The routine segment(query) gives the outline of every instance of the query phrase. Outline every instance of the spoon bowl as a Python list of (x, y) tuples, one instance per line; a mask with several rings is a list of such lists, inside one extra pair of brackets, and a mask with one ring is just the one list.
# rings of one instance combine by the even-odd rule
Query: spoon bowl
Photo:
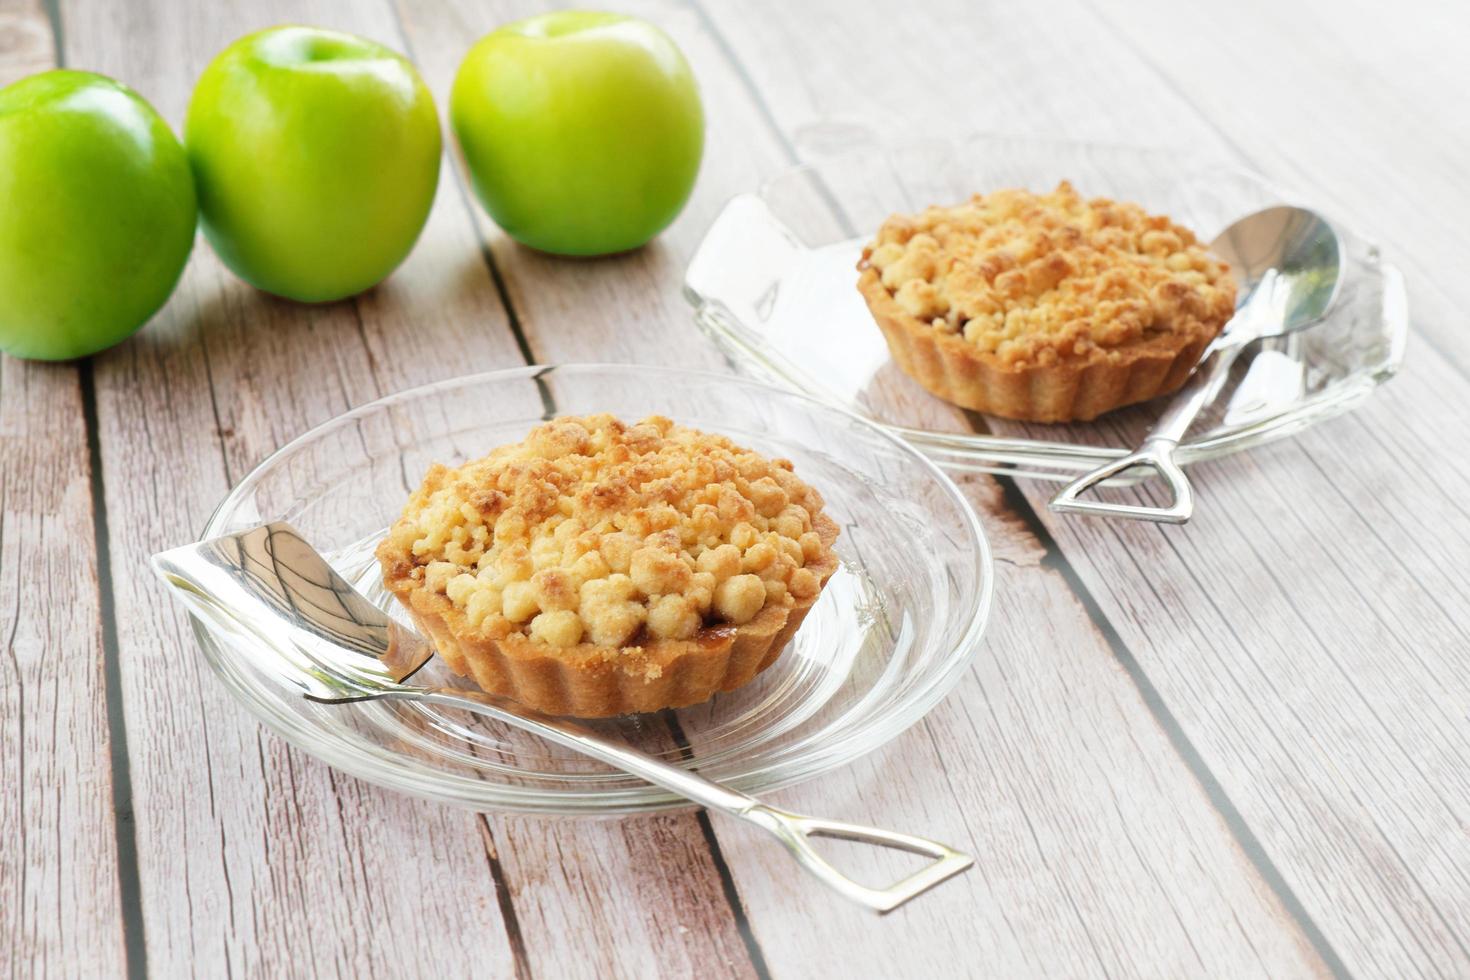
[[(1056, 512), (1129, 518), (1164, 523), (1186, 523), (1194, 513), (1193, 489), (1173, 455), (1199, 413), (1218, 396), (1237, 357), (1246, 346), (1263, 338), (1280, 336), (1316, 324), (1332, 309), (1342, 283), (1345, 261), (1339, 237), (1325, 218), (1306, 208), (1282, 205), (1260, 210), (1235, 221), (1211, 242), (1211, 252), (1228, 263), (1239, 288), (1236, 312), (1136, 451), (1084, 474), (1055, 495), (1049, 505)], [(1164, 478), (1171, 492), (1171, 503), (1162, 507), (1113, 503), (1081, 499), (1081, 495), (1109, 478), (1137, 467), (1152, 467)]]
[(1256, 338), (1279, 336), (1314, 324), (1323, 318), (1334, 303), (1343, 278), (1344, 260), (1338, 236), (1326, 220), (1309, 209), (1291, 206), (1277, 206), (1258, 211), (1234, 222), (1210, 243), (1210, 252), (1228, 264), (1238, 286), (1237, 314), (1224, 328), (1227, 335), (1246, 325), (1241, 313), (1251, 311)]

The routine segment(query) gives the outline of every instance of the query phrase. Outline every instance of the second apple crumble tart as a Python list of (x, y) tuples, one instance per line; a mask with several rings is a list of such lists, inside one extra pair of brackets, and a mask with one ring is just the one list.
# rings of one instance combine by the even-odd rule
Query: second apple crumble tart
[(1085, 200), (1065, 181), (1048, 194), (1009, 189), (976, 196), (963, 204), (888, 218), (862, 256), (859, 286), (899, 366), (935, 395), (964, 407), (1011, 418), (1047, 422), (1091, 419), (1106, 411), (1175, 391), (1234, 312), (1235, 287), (1225, 264), (1210, 256), (1191, 231), (1137, 205), (1100, 198)]
[(454, 671), (472, 677), (480, 687), (548, 713), (598, 717), (693, 704), (747, 682), (777, 659), (836, 568), (837, 525), (822, 512), (822, 496), (795, 475), (788, 460), (772, 459), (656, 415), (630, 426), (609, 415), (560, 418), (536, 427), (525, 440), (453, 469), (434, 465), (377, 551), (387, 584)]

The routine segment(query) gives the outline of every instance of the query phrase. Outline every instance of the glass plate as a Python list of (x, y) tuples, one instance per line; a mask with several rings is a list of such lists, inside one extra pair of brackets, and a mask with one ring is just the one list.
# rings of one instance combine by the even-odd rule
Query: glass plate
[[(203, 534), (207, 539), (278, 519), (293, 523), (358, 588), (397, 617), (403, 615), (382, 587), (372, 550), (432, 461), (453, 465), (525, 436), (532, 426), (554, 415), (607, 411), (629, 420), (660, 413), (795, 463), (796, 471), (821, 490), (842, 531), (836, 546), (842, 562), (790, 647), (755, 682), (697, 707), (595, 723), (669, 760), (749, 792), (767, 792), (842, 765), (886, 742), (920, 719), (954, 685), (972, 658), (986, 621), (992, 586), (990, 551), (974, 514), (949, 478), (912, 448), (869, 422), (796, 393), (733, 377), (646, 366), (527, 367), (463, 378), (408, 391), (368, 404), (306, 433), (268, 458), (227, 495)], [(197, 619), (194, 628), (208, 660), (234, 695), (258, 718), (298, 747), (357, 777), (427, 798), (479, 808), (545, 813), (627, 813), (681, 805), (670, 794), (527, 735), (461, 712), (428, 706), (368, 702), (343, 706), (316, 705), (271, 684)], [(463, 685), (436, 659), (414, 678), (430, 685)]]
[[(882, 424), (949, 468), (1064, 480), (1127, 452), (1149, 428), (1159, 403), (1129, 407), (1090, 424), (1046, 425), (991, 420), (947, 405), (898, 371), (856, 288), (856, 267), (863, 246), (888, 214), (961, 201), (977, 191), (1015, 185), (1043, 191), (1068, 178), (1085, 194), (1135, 201), (1170, 215), (1209, 240), (1237, 217), (1278, 202), (1312, 204), (1247, 172), (1219, 167), (1184, 153), (1025, 138), (982, 137), (884, 144), (858, 133), (825, 138), (820, 160), (788, 170), (753, 193), (734, 198), (714, 222), (687, 270), (684, 288), (700, 325), (744, 372), (812, 395)], [(1185, 463), (1227, 454), (1288, 435), (1352, 408), (1398, 370), (1409, 328), (1404, 287), (1399, 271), (1381, 261), (1377, 248), (1337, 224), (1349, 262), (1342, 292), (1329, 318), (1303, 333), (1266, 343), (1242, 358), (1220, 398), (1207, 410), (1178, 456)]]

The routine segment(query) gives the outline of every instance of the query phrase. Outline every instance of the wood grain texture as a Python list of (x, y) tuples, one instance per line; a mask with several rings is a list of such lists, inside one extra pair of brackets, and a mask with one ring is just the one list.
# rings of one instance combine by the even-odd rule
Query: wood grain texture
[(0, 86), (6, 85), (27, 75), (55, 67), (55, 42), (53, 32), (42, 3), (37, 0), (0, 0)]
[(501, 853), (532, 976), (573, 978), (718, 976), (753, 977), (758, 975), (722, 891), (718, 874), (696, 818), (688, 813), (627, 818), (551, 820), (517, 817), (487, 817), (504, 846)]
[[(140, 924), (151, 974), (597, 976), (1026, 975), (1455, 976), (1470, 972), (1470, 744), (1467, 740), (1470, 516), (1459, 489), (1470, 475), (1470, 340), (1460, 328), (1469, 295), (1459, 159), (1470, 142), (1460, 94), (1470, 77), (1451, 30), (1406, 31), (1407, 11), (1366, 3), (1093, 6), (1072, 0), (1018, 5), (638, 1), (622, 6), (672, 33), (699, 75), (708, 118), (706, 161), (690, 207), (651, 247), (608, 260), (569, 262), (527, 251), (502, 236), (468, 193), (450, 143), (433, 216), (411, 258), (386, 284), (350, 302), (308, 308), (263, 297), (234, 279), (201, 241), (175, 297), (149, 328), (83, 369), (0, 361), (0, 841), (0, 974), (121, 974), (125, 929)], [(973, 871), (883, 920), (840, 905), (748, 829), (683, 813), (611, 822), (478, 816), (419, 803), (344, 777), (268, 734), (227, 696), (199, 658), (185, 620), (145, 569), (149, 553), (192, 538), (230, 485), (277, 445), (354, 404), (413, 384), (524, 361), (620, 360), (725, 367), (692, 324), (678, 285), (687, 259), (721, 204), (818, 146), (833, 119), (890, 134), (990, 130), (1193, 147), (1260, 168), (1381, 238), (1410, 275), (1418, 331), (1407, 373), (1362, 410), (1281, 445), (1198, 467), (1202, 515), (1185, 530), (1050, 519), (1043, 508), (1048, 489), (965, 479), (997, 551), (997, 609), (978, 661), (953, 694), (921, 724), (853, 767), (775, 795), (781, 805), (933, 835), (978, 855)], [(170, 0), (101, 4), (59, 0), (65, 62), (123, 78), (178, 125), (194, 80), (213, 53), (247, 30), (295, 21), (354, 31), (406, 50), (423, 70), (443, 113), (458, 60), (484, 30), (555, 5), (538, 1), (277, 0), (220, 7)], [(120, 861), (110, 773), (103, 635), (116, 636), (135, 822), (120, 826), (135, 855)], [(0, 83), (52, 63), (52, 32), (38, 3), (0, 0)], [(841, 848), (837, 860), (874, 881), (906, 867), (892, 856)], [(899, 382), (886, 389), (895, 407), (954, 423)], [(107, 561), (101, 584), (74, 571), (96, 567), (99, 527)], [(1421, 13), (1451, 24), (1459, 9), (1425, 0)], [(90, 464), (86, 404), (95, 405), (97, 469)]]
[[(784, 854), (735, 825), (713, 823), (766, 965), (774, 975), (919, 970), (992, 962), (999, 973), (1312, 973), (1321, 965), (1237, 848), (1126, 677), (1111, 664), (1107, 648), (1060, 574), (1042, 566), (1043, 550), (991, 480), (972, 480), (971, 491), (997, 543), (1008, 619), (987, 642), (989, 657), (945, 704), (967, 706), (906, 734), (876, 759), (779, 796), (796, 807), (973, 843), (984, 867), (876, 925), (859, 911), (835, 905), (814, 882), (793, 873)], [(650, 249), (604, 261), (568, 263), (535, 254), (509, 241), (481, 216), (481, 223), (532, 351), (542, 360), (621, 360), (719, 366), (718, 355), (694, 329), (679, 289), (684, 265), (719, 205), (790, 163), (779, 134), (772, 132), (699, 10), (685, 5), (650, 3), (629, 8), (670, 31), (697, 69), (709, 118), (705, 166), (688, 212)], [(404, 10), (405, 28), (435, 94), (447, 92), (455, 61), (437, 53), (526, 7), (442, 6)], [(1045, 721), (1070, 688), (1093, 692), (1074, 708), (1073, 724), (1050, 732)], [(985, 782), (966, 779), (969, 761), (1002, 752), (1013, 754)], [(626, 942), (616, 952), (626, 973), (642, 963), (639, 945)], [(1012, 682), (1028, 690), (1024, 706), (992, 707), (989, 698), (1008, 699)], [(895, 871), (882, 855), (851, 855), (873, 874)], [(1108, 900), (1121, 881), (1144, 883), (1126, 904)], [(1069, 651), (1061, 662), (1034, 657), (1037, 649)], [(1017, 844), (998, 848), (989, 841), (999, 832)], [(1054, 775), (1038, 786), (1035, 770), (1044, 764)], [(1067, 780), (1061, 773), (1092, 772), (1093, 778)], [(1111, 779), (1101, 760), (1114, 759)]]
[[(28, 363), (0, 356), (0, 787), (0, 975), (118, 975), (125, 964), (110, 760), (110, 749), (91, 474), (81, 383), (76, 365)], [(52, 29), (39, 2), (0, 0), (0, 86), (54, 66)]]
[[(1461, 230), (1467, 209), (1463, 162), (1470, 157), (1470, 128), (1461, 97), (1470, 85), (1470, 65), (1458, 54), (1466, 30), (1463, 6), (1441, 0), (1425, 0), (1402, 8), (1366, 2), (1274, 4), (1253, 0), (1226, 11), (1193, 6), (1186, 11), (1152, 0), (1123, 9), (1097, 6), (1098, 21), (1161, 81), (1171, 101), (1186, 100), (1239, 158), (1310, 195), (1345, 220), (1380, 240), (1409, 278), (1418, 343), (1430, 345), (1466, 375), (1470, 375), (1470, 339), (1462, 325), (1470, 284), (1445, 272), (1470, 262), (1470, 246)], [(1258, 54), (1259, 70), (1241, 71), (1231, 53), (1247, 43)], [(1309, 38), (1310, 70), (1299, 58)]]
[[(476, 817), (378, 790), (334, 772), (268, 734), (233, 702), (203, 663), (180, 609), (145, 568), (149, 553), (193, 538), (230, 484), (264, 455), (308, 427), (383, 392), (462, 372), (466, 366), (518, 363), (514, 343), (477, 255), (472, 230), (451, 196), (441, 195), (421, 245), (392, 281), (353, 302), (311, 307), (275, 301), (254, 292), (223, 269), (202, 241), (169, 305), (137, 338), (96, 360), (96, 386), (124, 698), (127, 714), (148, 967), (157, 975), (329, 975), (510, 973), (514, 963), (491, 870), (492, 854)], [(395, 26), (386, 5), (259, 5), (229, 9), (161, 2), (120, 5), (63, 4), (67, 61), (125, 78), (177, 125), (194, 79), (214, 52), (249, 29), (304, 19), (391, 39)]]
[[(507, 884), (519, 921), (532, 974), (606, 976), (680, 975), (705, 968), (745, 976), (754, 969), (739, 933), (739, 913), (729, 905), (699, 818), (686, 814), (626, 821), (541, 822), (491, 816), (488, 821), (501, 847)], [(740, 157), (722, 161), (709, 151), (698, 194), (672, 228), (647, 248), (613, 259), (570, 261), (536, 253), (509, 240), (492, 224), (470, 191), (458, 158), (450, 150), (458, 187), (444, 186), (470, 208), (489, 262), (494, 264), (532, 356), (539, 362), (640, 361), (716, 368), (724, 362), (698, 337), (678, 290), (682, 265), (724, 197), (755, 178), (756, 169)], [(406, 43), (441, 107), (446, 107), (454, 72), (472, 41), (500, 24), (554, 7), (553, 3), (447, 3), (398, 5)], [(655, 2), (622, 7), (628, 12), (646, 16), (670, 30), (692, 59), (700, 60), (702, 38), (690, 11), (675, 4)], [(740, 111), (750, 112), (739, 93), (704, 92), (711, 123), (734, 142)]]
[(114, 975), (123, 969), (124, 958), (110, 766), (107, 709), (89, 464), (80, 387), (75, 366), (22, 363), (8, 358), (0, 362), (0, 783), (0, 974)]
[[(1326, 972), (1320, 960), (1236, 845), (1199, 785), (1190, 776), (1058, 572), (1039, 564), (1000, 564), (996, 593), (1006, 597), (974, 669), (924, 723), (887, 748), (835, 775), (779, 794), (782, 805), (909, 829), (963, 846), (978, 858), (975, 870), (876, 923), (859, 910), (833, 904), (806, 877), (775, 874), (764, 843), (736, 833), (720, 834), (761, 948), (777, 975), (845, 974), (865, 976), (871, 968), (900, 975), (1087, 976), (1304, 976)], [(855, 850), (841, 857), (861, 880), (893, 879), (900, 869)]]
[[(1308, 915), (1349, 970), (1392, 975), (1457, 975), (1467, 970), (1465, 917), (1470, 906), (1463, 778), (1470, 747), (1465, 725), (1463, 585), (1453, 570), (1465, 562), (1470, 519), (1457, 500), (1466, 443), (1465, 381), (1454, 363), (1463, 341), (1457, 320), (1430, 324), (1415, 317), (1434, 344), (1415, 347), (1406, 374), (1353, 416), (1319, 427), (1293, 442), (1199, 467), (1200, 516), (1185, 530), (1080, 520), (1045, 520), (1070, 562)], [(1428, 188), (1410, 227), (1416, 237), (1444, 214), (1426, 195), (1447, 190), (1441, 161), (1420, 129), (1421, 153), (1404, 158), (1401, 145), (1367, 148), (1366, 133), (1395, 132), (1406, 125), (1386, 117), (1425, 93), (1402, 77), (1397, 94), (1369, 93), (1379, 79), (1364, 75), (1350, 52), (1330, 61), (1330, 71), (1306, 69), (1306, 59), (1334, 50), (1330, 41), (1305, 49), (1300, 40), (1337, 16), (1267, 4), (1247, 11), (1156, 5), (1106, 13), (1067, 3), (1007, 10), (992, 19), (969, 8), (903, 19), (902, 32), (928, 32), (928, 57), (915, 63), (878, 31), (892, 8), (843, 6), (838, 44), (845, 57), (814, 67), (805, 50), (800, 73), (822, 85), (798, 86), (792, 40), (838, 21), (836, 8), (786, 7), (768, 17), (719, 17), (760, 88), (800, 95), (772, 102), (774, 116), (790, 134), (824, 117), (866, 115), (895, 130), (967, 129), (1061, 133), (1155, 145), (1213, 146), (1223, 159), (1245, 160), (1285, 183), (1309, 179), (1309, 193), (1335, 206), (1351, 223), (1388, 236), (1359, 217), (1361, 209), (1386, 207), (1380, 188)], [(1352, 52), (1372, 50), (1369, 24), (1383, 14), (1356, 10), (1357, 32), (1323, 28)], [(1453, 76), (1459, 61), (1447, 52), (1422, 73)], [(1248, 43), (1267, 71), (1246, 71), (1236, 55)], [(1026, 496), (1040, 513), (1051, 489), (1029, 486)], [(1387, 241), (1393, 256), (1418, 252), (1424, 243)], [(948, 70), (963, 53), (973, 69), (961, 77)], [(1086, 83), (1058, 65), (1086, 64)], [(1429, 322), (1450, 304), (1424, 303)], [(1356, 148), (1381, 162), (1366, 173)], [(1439, 118), (1451, 140), (1460, 138), (1448, 117)], [(1434, 290), (1416, 286), (1413, 297), (1433, 299)]]

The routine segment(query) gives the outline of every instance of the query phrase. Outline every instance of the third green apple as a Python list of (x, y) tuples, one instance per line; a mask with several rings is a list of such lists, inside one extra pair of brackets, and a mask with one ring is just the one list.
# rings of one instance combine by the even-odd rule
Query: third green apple
[(654, 25), (620, 14), (566, 10), (507, 24), (478, 41), (459, 68), (451, 95), (451, 122), (478, 195), (493, 219), (513, 238), (538, 250), (567, 255), (597, 255), (629, 250), (644, 244), (671, 223), (687, 201), (698, 171), (703, 148), (704, 116), (693, 72), (674, 42)]

